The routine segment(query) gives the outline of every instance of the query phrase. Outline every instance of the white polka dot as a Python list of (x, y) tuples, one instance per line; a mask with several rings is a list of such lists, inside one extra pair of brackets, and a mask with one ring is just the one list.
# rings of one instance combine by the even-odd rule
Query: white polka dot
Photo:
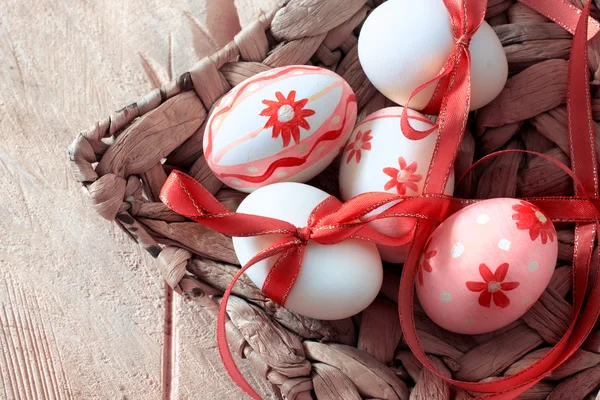
[(498, 246), (501, 250), (508, 251), (509, 251), (511, 246), (511, 242), (509, 240), (505, 239), (501, 239), (498, 244)]
[(451, 252), (451, 257), (453, 258), (457, 258), (461, 256), (464, 252), (464, 246), (462, 243), (458, 242), (452, 247)]
[(316, 150), (317, 154), (321, 155), (319, 154), (322, 154), (325, 150), (325, 148), (324, 147), (320, 147)]
[(450, 303), (452, 301), (452, 297), (451, 293), (447, 291), (444, 291), (440, 293), (440, 301), (446, 304)]
[(218, 128), (220, 125), (221, 124), (221, 120), (219, 119), (215, 119), (212, 124), (214, 128)]
[(527, 268), (529, 272), (535, 272), (539, 267), (539, 263), (536, 261), (532, 261), (528, 263)]
[(300, 153), (304, 153), (308, 151), (308, 146), (304, 144), (302, 144), (297, 147), (297, 151)]
[(240, 186), (241, 184), (242, 183), (238, 180), (235, 179), (231, 181), (231, 184), (236, 186)]
[(531, 295), (527, 295), (523, 297), (520, 302), (524, 305), (531, 303), (532, 297)]
[(340, 121), (341, 120), (340, 116), (335, 116), (332, 120), (332, 122), (331, 120), (332, 125), (337, 125)]
[(465, 319), (464, 322), (467, 325), (475, 325), (477, 321), (475, 321), (477, 320), (471, 317), (469, 317)]
[(265, 76), (271, 76), (275, 74), (277, 72), (273, 70), (271, 70), (267, 72), (266, 71)]
[(303, 75), (304, 73), (304, 72), (300, 70), (296, 70), (295, 72), (294, 70), (294, 75)]
[(259, 89), (259, 84), (257, 83), (254, 83), (250, 84), (247, 88), (247, 90), (251, 92), (255, 91)]
[(489, 215), (485, 214), (481, 214), (476, 220), (476, 223), (482, 225), (486, 224), (491, 221)]
[(283, 178), (288, 176), (288, 173), (283, 171), (279, 172), (278, 172), (274, 175), (278, 178)]
[(251, 172), (257, 172), (258, 170), (258, 168), (253, 166), (249, 166), (251, 167), (248, 167), (248, 171)]

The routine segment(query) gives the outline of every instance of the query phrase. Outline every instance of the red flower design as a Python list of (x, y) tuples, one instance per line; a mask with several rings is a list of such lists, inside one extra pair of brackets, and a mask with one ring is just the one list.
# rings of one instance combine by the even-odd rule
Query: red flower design
[(369, 130), (363, 133), (363, 132), (359, 130), (355, 138), (355, 140), (347, 145), (345, 151), (349, 153), (346, 161), (348, 165), (356, 154), (356, 162), (360, 164), (361, 156), (361, 150), (371, 150), (371, 145), (370, 140), (374, 139), (370, 134), (372, 130)]
[(485, 282), (474, 282), (470, 281), (466, 283), (467, 288), (473, 292), (481, 292), (478, 302), (482, 307), (490, 308), (492, 299), (493, 299), (495, 305), (501, 308), (509, 307), (510, 301), (504, 292), (513, 290), (519, 286), (519, 282), (502, 282), (505, 280), (509, 267), (509, 263), (502, 263), (493, 274), (486, 264), (481, 264), (479, 267), (479, 271), (484, 281)]
[(512, 216), (513, 220), (517, 221), (517, 228), (521, 230), (529, 230), (529, 234), (532, 241), (535, 241), (540, 235), (542, 244), (546, 244), (548, 241), (553, 242), (555, 233), (553, 225), (549, 218), (540, 210), (536, 207), (525, 202), (519, 202), (521, 203), (512, 207), (517, 213)]
[(261, 112), (259, 116), (268, 116), (269, 118), (264, 127), (266, 129), (273, 127), (272, 137), (277, 138), (281, 134), (284, 148), (288, 146), (293, 138), (296, 144), (300, 142), (300, 126), (306, 130), (310, 129), (310, 125), (305, 118), (315, 114), (315, 110), (305, 109), (304, 108), (308, 102), (307, 98), (297, 101), (295, 99), (296, 91), (292, 89), (286, 98), (281, 92), (274, 93), (278, 101), (267, 100), (263, 100), (262, 103), (269, 106)]
[(417, 192), (418, 190), (417, 182), (421, 181), (422, 175), (415, 174), (417, 167), (417, 162), (412, 162), (409, 166), (403, 157), (398, 157), (399, 169), (389, 167), (383, 168), (383, 173), (393, 178), (385, 184), (384, 189), (386, 191), (395, 187), (398, 194), (402, 195), (406, 194), (407, 189)]
[(418, 267), (417, 266), (418, 272), (418, 277), (419, 283), (422, 287), (424, 284), (424, 276), (423, 271), (426, 271), (427, 273), (431, 273), (433, 269), (429, 261), (437, 255), (437, 251), (429, 251), (430, 242), (425, 247), (425, 252), (421, 255)]

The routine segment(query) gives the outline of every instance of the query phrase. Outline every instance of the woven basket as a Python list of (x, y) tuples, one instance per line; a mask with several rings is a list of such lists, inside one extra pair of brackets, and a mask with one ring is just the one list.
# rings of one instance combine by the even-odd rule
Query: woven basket
[[(202, 303), (211, 312), (216, 313), (220, 295), (239, 267), (231, 239), (171, 212), (157, 198), (169, 172), (175, 168), (190, 174), (232, 210), (236, 208), (245, 195), (228, 188), (212, 175), (201, 152), (204, 126), (212, 106), (234, 86), (253, 75), (277, 67), (294, 64), (313, 64), (334, 70), (349, 82), (358, 97), (359, 119), (392, 103), (375, 90), (363, 73), (357, 55), (357, 38), (363, 20), (380, 1), (352, 0), (291, 0), (283, 2), (279, 9), (261, 17), (237, 35), (234, 41), (212, 56), (201, 60), (192, 70), (77, 135), (68, 152), (76, 179), (85, 186), (95, 211), (118, 225), (154, 257), (166, 281), (179, 293)], [(396, 306), (398, 282), (397, 268), (388, 266), (380, 299), (355, 318), (338, 321), (320, 321), (298, 316), (268, 300), (247, 278), (242, 278), (229, 305), (228, 331), (234, 352), (245, 358), (275, 387), (275, 396), (291, 399), (419, 399), (470, 398), (421, 367), (402, 341)], [(476, 160), (495, 150), (507, 148), (540, 151), (568, 164), (566, 102), (567, 60), (572, 37), (566, 31), (513, 0), (489, 0), (487, 19), (499, 35), (508, 57), (511, 76), (504, 92), (491, 104), (473, 116), (455, 166), (458, 177)], [(478, 381), (515, 373), (541, 357), (565, 333), (571, 318), (570, 290), (573, 231), (568, 227), (559, 227), (559, 265), (545, 294), (523, 318), (499, 331), (486, 335), (466, 336), (450, 333), (434, 325), (417, 306), (416, 322), (422, 345), (440, 371), (459, 380)], [(475, 171), (471, 180), (457, 189), (457, 197), (481, 198), (571, 194), (572, 182), (561, 170), (539, 159), (518, 153), (494, 159)], [(594, 399), (600, 385), (600, 330), (596, 329), (580, 352), (524, 395), (523, 399)], [(600, 79), (600, 39), (590, 43), (590, 66), (593, 72), (594, 116), (600, 122), (600, 97), (595, 89)], [(335, 164), (309, 183), (337, 195), (337, 169)]]

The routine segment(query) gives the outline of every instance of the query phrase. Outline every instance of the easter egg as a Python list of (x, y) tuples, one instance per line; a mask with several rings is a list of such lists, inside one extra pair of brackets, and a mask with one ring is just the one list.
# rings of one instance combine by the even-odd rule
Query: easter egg
[(206, 124), (203, 142), (204, 153), (208, 166), (223, 183), (237, 190), (248, 192), (270, 184), (284, 181), (305, 182), (311, 179), (325, 169), (339, 153), (340, 147), (345, 143), (355, 124), (357, 109), (355, 95), (346, 81), (333, 72), (319, 67), (307, 66), (286, 66), (258, 74), (237, 85), (217, 103)]
[[(386, 2), (376, 8), (366, 20), (361, 30), (358, 43), (358, 52), (361, 65), (368, 78), (381, 93), (398, 104), (405, 105), (411, 93), (421, 85), (435, 78), (455, 48), (455, 40), (452, 34), (451, 22), (443, 0), (421, 0), (417, 1), (395, 0)], [(469, 48), (471, 55), (471, 110), (478, 109), (492, 101), (502, 90), (507, 80), (508, 68), (506, 56), (500, 41), (492, 28), (484, 21), (472, 38)], [(417, 110), (422, 110), (432, 97), (436, 85), (433, 84), (411, 100), (410, 107)]]
[[(325, 320), (334, 320), (349, 317), (358, 313), (368, 306), (376, 297), (381, 287), (383, 274), (381, 261), (375, 245), (369, 242), (351, 239), (335, 244), (326, 246), (309, 240), (304, 253), (304, 260), (295, 284), (288, 295), (285, 307), (292, 311), (305, 316)], [(271, 185), (258, 189), (245, 198), (236, 212), (275, 218), (289, 222), (298, 227), (305, 227), (313, 209), (330, 195), (325, 192), (302, 183), (284, 182)], [(282, 235), (273, 234), (253, 237), (233, 237), (234, 250), (243, 265), (258, 253), (282, 239)], [(277, 260), (276, 256), (258, 263), (247, 270), (246, 274), (258, 287), (262, 287), (267, 274)]]
[[(437, 130), (420, 140), (411, 140), (405, 137), (401, 129), (402, 107), (390, 107), (375, 112), (365, 118), (354, 130), (343, 152), (340, 170), (340, 188), (343, 200), (347, 200), (360, 194), (371, 192), (387, 192), (395, 194), (413, 196), (422, 194), (425, 179), (433, 154), (437, 134)], [(390, 218), (372, 222), (371, 226), (380, 232), (393, 236), (403, 236), (412, 232), (416, 223), (414, 218)], [(386, 262), (397, 263), (404, 263), (410, 245), (393, 247), (379, 245), (380, 255)], [(408, 110), (409, 122), (413, 128), (423, 131), (430, 129), (434, 124), (423, 115), (413, 110)], [(452, 194), (454, 189), (454, 174), (450, 175), (445, 194)], [(380, 212), (385, 208), (381, 208), (376, 211)]]
[(418, 267), (416, 281), (417, 295), (424, 310), (435, 323), (449, 331), (465, 334), (479, 334), (493, 331), (510, 324), (523, 315), (540, 297), (549, 283), (556, 265), (558, 250), (558, 242), (555, 229), (549, 218), (533, 204), (517, 199), (500, 198), (482, 201), (467, 207), (448, 218), (434, 231), (421, 256)]

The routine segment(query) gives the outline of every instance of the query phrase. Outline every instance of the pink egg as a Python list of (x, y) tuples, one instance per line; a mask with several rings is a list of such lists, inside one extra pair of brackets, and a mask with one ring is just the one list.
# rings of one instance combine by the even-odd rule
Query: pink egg
[(223, 97), (214, 108), (206, 126), (203, 143), (205, 157), (208, 165), (216, 176), (225, 184), (240, 191), (250, 192), (264, 186), (282, 181), (306, 182), (324, 170), (339, 153), (341, 147), (347, 140), (355, 124), (357, 108), (355, 95), (347, 82), (337, 74), (324, 68), (303, 65), (277, 68), (256, 75), (239, 84)]
[[(342, 197), (345, 200), (367, 192), (383, 192), (411, 196), (421, 195), (436, 143), (437, 130), (420, 140), (411, 140), (406, 137), (401, 128), (401, 118), (403, 107), (390, 107), (376, 111), (365, 118), (358, 124), (345, 147), (340, 168), (340, 186)], [(409, 218), (390, 218), (374, 222), (370, 225), (379, 232), (398, 237), (412, 233), (417, 219)], [(383, 260), (392, 263), (404, 263), (408, 252), (410, 245), (394, 247), (379, 245), (378, 249)], [(430, 130), (434, 124), (421, 113), (409, 109), (409, 122), (413, 128), (422, 131)], [(452, 194), (454, 189), (454, 177), (452, 173), (446, 187), (446, 194)]]
[(479, 334), (493, 331), (510, 324), (527, 312), (545, 290), (553, 274), (557, 260), (558, 244), (555, 228), (549, 218), (538, 208), (530, 203), (516, 199), (501, 198), (482, 201), (470, 206), (451, 216), (433, 232), (420, 258), (416, 278), (417, 295), (424, 310), (433, 321), (449, 331), (466, 334)]

